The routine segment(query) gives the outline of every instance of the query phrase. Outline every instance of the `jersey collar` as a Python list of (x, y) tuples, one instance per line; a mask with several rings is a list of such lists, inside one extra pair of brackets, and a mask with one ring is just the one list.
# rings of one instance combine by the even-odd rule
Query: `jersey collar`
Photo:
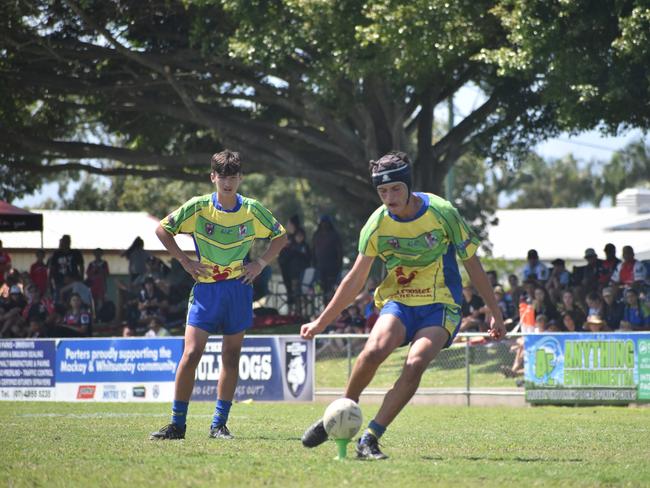
[(421, 217), (425, 213), (427, 208), (429, 205), (429, 197), (425, 193), (417, 192), (412, 193), (420, 198), (423, 202), (421, 207), (418, 211), (412, 218), (408, 219), (403, 219), (395, 215), (388, 211), (388, 215), (394, 220), (398, 222), (410, 222), (415, 220)]
[(225, 212), (232, 213), (236, 212), (240, 209), (243, 202), (243, 198), (240, 194), (236, 194), (236, 205), (232, 209), (226, 210), (222, 206), (218, 201), (216, 191), (212, 195), (212, 202), (214, 207), (218, 210)]

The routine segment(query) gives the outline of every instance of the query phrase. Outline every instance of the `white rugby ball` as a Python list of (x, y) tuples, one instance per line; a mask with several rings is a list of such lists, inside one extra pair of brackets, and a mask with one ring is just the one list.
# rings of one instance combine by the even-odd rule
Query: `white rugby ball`
[(361, 427), (363, 419), (361, 410), (357, 403), (350, 399), (344, 398), (336, 400), (329, 405), (325, 411), (323, 418), (324, 428), (330, 438), (337, 439), (352, 439), (359, 431)]

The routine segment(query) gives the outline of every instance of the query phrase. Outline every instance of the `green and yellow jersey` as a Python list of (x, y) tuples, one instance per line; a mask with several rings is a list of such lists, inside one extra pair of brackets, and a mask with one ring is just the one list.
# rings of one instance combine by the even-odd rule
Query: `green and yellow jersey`
[(242, 266), (254, 240), (268, 238), (272, 240), (285, 234), (285, 230), (267, 209), (257, 201), (237, 194), (237, 203), (232, 210), (224, 210), (218, 202), (216, 193), (192, 198), (176, 210), (160, 221), (160, 225), (173, 236), (182, 233), (191, 234), (194, 240), (197, 256), (201, 262), (213, 267), (212, 277), (201, 277), (198, 281), (208, 283), (237, 278), (242, 272)]
[(413, 219), (404, 221), (393, 215), (383, 205), (371, 215), (360, 234), (359, 251), (362, 255), (373, 257), (378, 256), (385, 264), (388, 274), (375, 291), (375, 305), (380, 308), (389, 301), (395, 301), (411, 306), (417, 306), (438, 303), (460, 306), (462, 299), (462, 283), (456, 259), (456, 254), (462, 261), (474, 256), (480, 243), (451, 203), (435, 195), (426, 193), (414, 193), (423, 200), (423, 205)]

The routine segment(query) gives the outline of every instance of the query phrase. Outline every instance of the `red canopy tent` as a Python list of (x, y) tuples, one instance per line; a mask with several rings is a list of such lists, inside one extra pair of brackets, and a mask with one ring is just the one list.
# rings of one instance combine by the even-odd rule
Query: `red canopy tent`
[(4, 201), (0, 201), (0, 232), (31, 231), (41, 231), (41, 245), (43, 234), (43, 217), (41, 214), (33, 213), (10, 204)]

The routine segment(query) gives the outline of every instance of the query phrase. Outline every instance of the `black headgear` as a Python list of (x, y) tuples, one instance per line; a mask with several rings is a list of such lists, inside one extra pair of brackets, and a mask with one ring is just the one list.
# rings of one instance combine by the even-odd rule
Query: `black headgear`
[(380, 171), (371, 175), (373, 183), (376, 189), (380, 185), (398, 182), (404, 183), (407, 187), (408, 196), (407, 203), (410, 199), (411, 191), (411, 172), (410, 167), (407, 163), (402, 166), (397, 168), (393, 168)]

